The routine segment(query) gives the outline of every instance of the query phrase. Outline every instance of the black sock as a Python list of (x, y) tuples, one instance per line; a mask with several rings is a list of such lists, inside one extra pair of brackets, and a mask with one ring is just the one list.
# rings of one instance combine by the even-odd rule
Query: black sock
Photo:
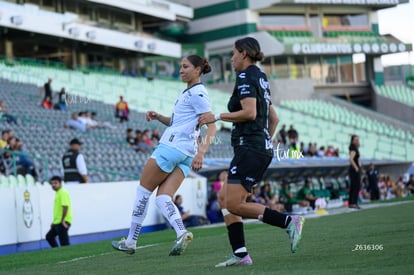
[(265, 210), (263, 216), (263, 222), (268, 224), (282, 228), (286, 229), (291, 220), (291, 217), (287, 215), (281, 213), (275, 210), (271, 210), (270, 208), (265, 208)]
[(242, 258), (249, 254), (247, 252), (243, 252), (235, 253), (239, 248), (245, 247), (244, 231), (242, 222), (237, 222), (227, 226), (229, 239), (231, 244), (234, 255), (235, 255), (241, 258)]

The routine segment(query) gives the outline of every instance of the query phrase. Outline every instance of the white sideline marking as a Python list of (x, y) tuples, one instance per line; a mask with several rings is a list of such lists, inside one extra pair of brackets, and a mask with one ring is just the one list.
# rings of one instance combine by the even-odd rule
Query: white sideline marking
[[(59, 264), (63, 264), (88, 259), (96, 257), (101, 256), (112, 254), (113, 254), (117, 253), (114, 251), (113, 252), (99, 253), (101, 254), (87, 256), (75, 258), (70, 260), (58, 262)], [(136, 250), (145, 248), (160, 245), (158, 244), (151, 244), (143, 246), (138, 246)]]

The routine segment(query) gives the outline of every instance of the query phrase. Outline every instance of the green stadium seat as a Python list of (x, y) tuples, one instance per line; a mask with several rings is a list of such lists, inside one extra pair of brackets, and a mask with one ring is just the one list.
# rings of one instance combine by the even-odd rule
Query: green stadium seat
[(16, 177), (17, 184), (20, 186), (25, 186), (27, 185), (26, 178), (22, 175), (18, 174)]

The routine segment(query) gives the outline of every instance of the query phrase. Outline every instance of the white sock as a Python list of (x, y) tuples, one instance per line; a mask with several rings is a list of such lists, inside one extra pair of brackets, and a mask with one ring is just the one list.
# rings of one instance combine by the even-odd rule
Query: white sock
[(152, 192), (143, 187), (140, 184), (137, 188), (136, 198), (134, 203), (132, 215), (131, 220), (131, 224), (128, 236), (126, 240), (126, 245), (128, 246), (136, 244), (142, 225), (147, 213), (149, 203), (149, 199)]
[(156, 197), (156, 203), (163, 215), (168, 221), (174, 229), (176, 231), (177, 237), (177, 238), (187, 231), (184, 225), (180, 214), (178, 209), (174, 203), (172, 201), (171, 197), (168, 195), (163, 194)]

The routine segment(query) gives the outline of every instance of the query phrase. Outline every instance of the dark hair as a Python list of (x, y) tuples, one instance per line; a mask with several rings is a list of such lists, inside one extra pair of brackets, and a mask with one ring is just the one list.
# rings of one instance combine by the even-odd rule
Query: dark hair
[(60, 184), (62, 182), (62, 178), (59, 176), (54, 176), (50, 178), (49, 182), (51, 183), (53, 181), (58, 181)]
[(201, 68), (201, 74), (206, 74), (210, 72), (211, 72), (211, 67), (206, 58), (201, 57), (197, 55), (190, 55), (185, 58), (196, 68), (199, 67)]
[(352, 146), (355, 139), (356, 138), (358, 138), (358, 136), (354, 134), (352, 134), (351, 137), (349, 148), (350, 149), (351, 149), (351, 145)]
[(250, 37), (246, 37), (240, 39), (235, 42), (234, 47), (240, 52), (241, 52), (246, 49), (246, 52), (250, 59), (254, 61), (261, 61), (264, 59), (264, 55), (261, 51), (261, 49), (259, 43), (255, 38)]
[(10, 132), (10, 130), (3, 130), (1, 134), (2, 134), (2, 136), (5, 134), (9, 134)]

